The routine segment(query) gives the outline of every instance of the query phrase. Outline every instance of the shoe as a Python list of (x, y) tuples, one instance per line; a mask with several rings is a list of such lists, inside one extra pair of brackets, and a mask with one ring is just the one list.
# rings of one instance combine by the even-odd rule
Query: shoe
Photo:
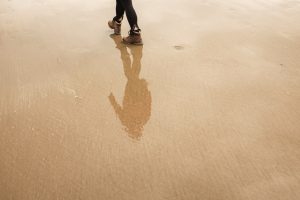
[(130, 30), (132, 31), (129, 31), (129, 36), (124, 38), (123, 39), (123, 43), (127, 44), (136, 45), (143, 45), (143, 43), (141, 35), (140, 30), (134, 31)]
[(121, 23), (119, 23), (113, 20), (112, 20), (108, 22), (108, 26), (112, 29), (114, 29), (114, 34), (119, 35), (121, 34)]

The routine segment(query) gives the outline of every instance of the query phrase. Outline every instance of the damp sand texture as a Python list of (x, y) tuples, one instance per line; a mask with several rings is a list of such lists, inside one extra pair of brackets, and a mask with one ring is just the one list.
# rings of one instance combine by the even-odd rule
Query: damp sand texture
[[(107, 26), (107, 21), (114, 16), (114, 0), (9, 0), (0, 0), (0, 200), (209, 200), (300, 200), (300, 0), (257, 0), (253, 1), (233, 0), (222, 1), (218, 0), (135, 0), (134, 5), (137, 11), (145, 45), (140, 47), (122, 46), (120, 37), (110, 36), (112, 32)], [(125, 18), (121, 34), (126, 37), (129, 27)]]

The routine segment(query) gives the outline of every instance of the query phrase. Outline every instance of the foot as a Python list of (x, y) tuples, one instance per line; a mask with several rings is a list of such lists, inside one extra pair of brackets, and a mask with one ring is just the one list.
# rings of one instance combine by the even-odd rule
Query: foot
[(140, 30), (136, 31), (131, 31), (133, 30), (129, 31), (129, 36), (124, 38), (123, 39), (123, 43), (127, 44), (136, 45), (143, 45), (143, 43), (141, 35)]
[(119, 22), (112, 20), (108, 22), (108, 26), (112, 29), (114, 29), (114, 34), (119, 35), (121, 34), (121, 23), (117, 23)]

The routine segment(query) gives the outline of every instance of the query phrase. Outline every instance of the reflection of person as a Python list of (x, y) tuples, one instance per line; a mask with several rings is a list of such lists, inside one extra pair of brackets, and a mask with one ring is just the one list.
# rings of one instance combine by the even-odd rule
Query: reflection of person
[(112, 19), (114, 20), (109, 21), (108, 24), (111, 29), (114, 29), (114, 33), (117, 35), (121, 35), (121, 25), (123, 18), (125, 12), (126, 12), (126, 16), (131, 28), (129, 32), (129, 36), (124, 38), (123, 37), (123, 42), (129, 44), (141, 45), (143, 44), (141, 36), (141, 31), (138, 25), (137, 20), (137, 16), (132, 4), (132, 0), (116, 0), (116, 16)]
[(129, 47), (133, 58), (131, 63), (130, 55), (127, 50), (127, 47), (121, 44), (121, 36), (112, 36), (112, 37), (116, 43), (117, 47), (120, 51), (124, 69), (124, 72), (127, 79), (127, 83), (125, 89), (123, 101), (123, 105), (122, 106), (118, 104), (112, 92), (109, 97), (110, 102), (114, 109), (121, 122), (124, 126), (130, 137), (137, 139), (141, 137), (144, 125), (148, 122), (151, 114), (151, 94), (148, 88), (147, 83), (145, 79), (140, 79), (139, 76), (141, 70), (142, 46), (134, 46)]

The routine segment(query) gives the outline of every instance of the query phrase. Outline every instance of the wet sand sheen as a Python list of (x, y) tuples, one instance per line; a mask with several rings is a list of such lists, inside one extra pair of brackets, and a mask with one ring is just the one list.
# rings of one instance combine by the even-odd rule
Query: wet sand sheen
[[(142, 48), (122, 45), (118, 37), (110, 37), (111, 31), (105, 26), (114, 13), (113, 1), (105, 0), (83, 2), (78, 0), (13, 0), (0, 2), (0, 113), (0, 199), (27, 200), (39, 199), (48, 200), (57, 199), (154, 200), (176, 199), (195, 200), (201, 199), (220, 200), (250, 199), (257, 200), (296, 200), (300, 198), (300, 55), (300, 2), (295, 0), (279, 0), (246, 2), (239, 0), (222, 1), (218, 0), (206, 1), (195, 0), (135, 1), (145, 44)], [(128, 25), (123, 23), (123, 36), (127, 33)]]

